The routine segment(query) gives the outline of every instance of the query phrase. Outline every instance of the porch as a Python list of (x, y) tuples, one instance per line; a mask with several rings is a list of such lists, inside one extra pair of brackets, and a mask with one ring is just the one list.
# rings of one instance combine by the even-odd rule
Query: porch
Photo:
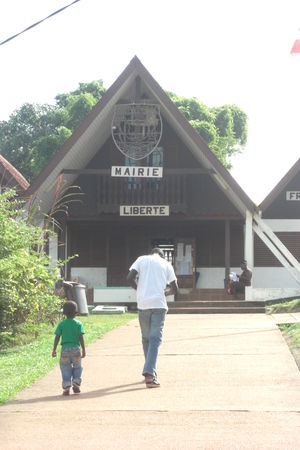
[[(176, 296), (176, 300), (173, 296), (168, 298), (168, 302), (169, 314), (212, 314), (216, 313), (220, 314), (239, 313), (265, 313), (265, 305), (264, 301), (245, 301), (245, 296), (240, 294), (233, 297), (228, 296), (223, 289), (195, 289), (186, 293), (179, 292)], [(127, 306), (129, 310), (137, 310), (135, 291), (128, 287), (117, 287), (115, 288), (95, 288), (93, 305), (120, 305)]]

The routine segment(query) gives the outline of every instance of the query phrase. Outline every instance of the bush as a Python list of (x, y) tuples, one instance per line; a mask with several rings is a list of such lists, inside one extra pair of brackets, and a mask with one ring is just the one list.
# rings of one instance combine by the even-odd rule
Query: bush
[(15, 198), (14, 190), (0, 192), (0, 311), (0, 332), (13, 333), (18, 325), (25, 322), (33, 324), (48, 320), (59, 311), (61, 300), (54, 293), (53, 287), (55, 282), (59, 280), (60, 276), (59, 267), (50, 265), (49, 257), (44, 250), (44, 229), (29, 224), (21, 201)]

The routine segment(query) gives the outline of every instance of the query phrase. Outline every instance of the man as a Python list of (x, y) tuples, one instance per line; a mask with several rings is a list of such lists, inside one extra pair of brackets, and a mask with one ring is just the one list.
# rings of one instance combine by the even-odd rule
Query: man
[(245, 286), (251, 286), (252, 280), (252, 272), (247, 266), (247, 261), (243, 260), (240, 265), (242, 271), (241, 275), (237, 275), (238, 279), (238, 281), (234, 281), (230, 283), (230, 291), (232, 295), (239, 293), (245, 293)]
[[(156, 365), (159, 347), (161, 343), (167, 307), (166, 297), (177, 293), (177, 280), (172, 265), (164, 259), (164, 252), (159, 248), (154, 248), (149, 255), (145, 255), (138, 258), (131, 266), (127, 279), (128, 283), (137, 291), (137, 302), (139, 318), (145, 362), (142, 374), (145, 378), (146, 387), (151, 388), (159, 387), (161, 383), (157, 380)], [(169, 283), (171, 289), (165, 290)]]

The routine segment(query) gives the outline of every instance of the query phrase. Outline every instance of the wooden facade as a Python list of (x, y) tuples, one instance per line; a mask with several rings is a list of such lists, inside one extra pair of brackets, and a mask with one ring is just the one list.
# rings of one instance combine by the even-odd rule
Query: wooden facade
[[(74, 254), (79, 255), (67, 265), (64, 277), (70, 279), (84, 272), (83, 281), (95, 287), (97, 280), (90, 283), (87, 279), (91, 273), (100, 273), (102, 286), (112, 287), (123, 286), (130, 266), (137, 256), (148, 253), (152, 246), (161, 246), (175, 267), (181, 288), (222, 288), (225, 274), (232, 268), (239, 268), (240, 260), (246, 257), (251, 262), (251, 236), (246, 225), (246, 217), (250, 217), (256, 207), (188, 122), (136, 57), (128, 66), (87, 117), (31, 186), (31, 192), (41, 195), (45, 212), (49, 211), (56, 190), (57, 182), (62, 176), (64, 185), (81, 187), (80, 201), (69, 204), (68, 215), (61, 218), (61, 228), (59, 235), (58, 256), (63, 259)], [(118, 149), (112, 135), (112, 122), (116, 106), (138, 101), (154, 104), (160, 109), (162, 125), (162, 135), (158, 145), (153, 152), (138, 160), (131, 160)], [(112, 176), (112, 167), (160, 167), (163, 173), (162, 177)], [(121, 214), (121, 206), (129, 211), (131, 207), (143, 212), (138, 216)], [(159, 206), (168, 212), (163, 217), (154, 213)], [(152, 209), (154, 214), (145, 214)]]
[[(124, 221), (84, 221), (68, 221), (69, 245), (69, 255), (77, 254), (80, 256), (71, 262), (69, 270), (73, 267), (107, 267), (107, 286), (126, 286), (126, 277), (129, 267), (137, 257), (148, 252), (155, 244), (171, 246), (182, 239), (195, 239), (195, 255), (197, 268), (210, 268), (225, 267), (225, 226), (223, 221), (182, 221), (173, 222), (162, 220), (139, 219)], [(238, 221), (231, 224), (231, 267), (238, 267), (243, 256), (243, 225)], [(71, 276), (70, 270), (67, 277)]]
[[(130, 266), (137, 256), (148, 253), (153, 246), (167, 244), (171, 249), (178, 240), (192, 239), (194, 241), (195, 263), (197, 268), (225, 267), (225, 220), (230, 222), (230, 266), (238, 267), (243, 255), (243, 218), (236, 208), (228, 199), (220, 187), (213, 181), (211, 172), (202, 167), (168, 124), (164, 123), (160, 151), (163, 155), (163, 175), (162, 179), (125, 177), (115, 178), (111, 176), (111, 166), (126, 166), (126, 158), (116, 147), (110, 137), (85, 168), (74, 172), (77, 177), (73, 183), (81, 189), (84, 195), (80, 202), (70, 205), (66, 225), (68, 229), (68, 256), (75, 254), (80, 255), (69, 264), (67, 278), (71, 277), (72, 267), (107, 267), (107, 286), (126, 286), (126, 276)], [(167, 217), (119, 217), (120, 205), (169, 205), (171, 214)], [(145, 166), (150, 165), (146, 158), (141, 160), (140, 165)], [(181, 280), (182, 287), (193, 287), (193, 282), (187, 285)], [(64, 173), (72, 173), (72, 169), (66, 169)]]

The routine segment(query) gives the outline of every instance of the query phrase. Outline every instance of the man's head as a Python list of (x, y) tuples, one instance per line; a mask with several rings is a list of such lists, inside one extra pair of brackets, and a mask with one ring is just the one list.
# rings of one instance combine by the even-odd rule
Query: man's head
[(63, 308), (63, 314), (68, 318), (72, 318), (76, 316), (78, 310), (77, 305), (74, 301), (68, 301), (64, 303)]
[(156, 247), (151, 250), (151, 254), (157, 254), (162, 258), (166, 257), (164, 256), (164, 252), (158, 247)]
[(240, 264), (241, 269), (243, 270), (247, 268), (247, 261), (246, 260), (242, 260)]

